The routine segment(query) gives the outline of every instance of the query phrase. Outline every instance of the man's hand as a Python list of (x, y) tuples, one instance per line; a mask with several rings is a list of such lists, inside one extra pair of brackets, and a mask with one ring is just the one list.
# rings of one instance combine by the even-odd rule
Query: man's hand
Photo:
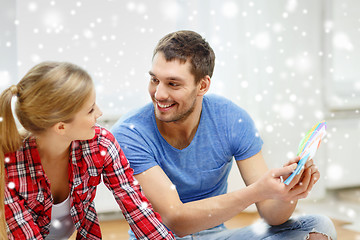
[(307, 161), (304, 167), (298, 175), (296, 175), (289, 185), (284, 185), (283, 180), (285, 179), (295, 170), (300, 159), (299, 157), (295, 157), (295, 158), (286, 163), (282, 168), (272, 169), (266, 172), (267, 173), (254, 183), (262, 190), (260, 192), (268, 199), (275, 199), (283, 201), (295, 201), (302, 198), (306, 198), (311, 190), (313, 186), (319, 178), (320, 174), (317, 168), (313, 163), (313, 160), (311, 159)]
[[(293, 180), (291, 191), (298, 194), (294, 197), (297, 199), (306, 198), (312, 189), (315, 183), (319, 180), (320, 176), (320, 173), (317, 167), (313, 162), (313, 159), (308, 159), (303, 168), (301, 172)], [(283, 166), (285, 167), (298, 162), (301, 158), (297, 157), (288, 162)], [(283, 179), (285, 179), (289, 176), (287, 176)]]

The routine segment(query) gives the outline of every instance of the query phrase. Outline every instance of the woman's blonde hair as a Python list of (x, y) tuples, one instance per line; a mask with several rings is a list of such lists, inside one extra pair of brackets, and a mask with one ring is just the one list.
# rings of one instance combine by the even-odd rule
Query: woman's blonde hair
[(54, 125), (59, 122), (71, 122), (74, 116), (80, 109), (88, 98), (93, 90), (94, 86), (91, 78), (87, 72), (81, 68), (73, 64), (65, 62), (43, 62), (33, 67), (22, 79), (19, 83), (8, 88), (0, 96), (0, 158), (1, 162), (0, 167), (0, 235), (1, 239), (6, 239), (6, 233), (5, 229), (6, 225), (4, 213), (4, 199), (5, 183), (4, 154), (16, 151), (20, 146), (22, 142), (22, 138), (19, 133), (12, 113), (11, 104), (13, 97), (16, 96), (15, 112), (19, 121), (26, 131), (36, 135), (43, 132)]

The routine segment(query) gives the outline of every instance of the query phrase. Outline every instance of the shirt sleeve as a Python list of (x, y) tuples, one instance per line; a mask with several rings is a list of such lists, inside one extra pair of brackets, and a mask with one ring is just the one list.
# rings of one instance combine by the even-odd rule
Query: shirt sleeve
[(6, 220), (8, 228), (8, 236), (9, 240), (17, 239), (32, 240), (38, 240), (43, 239), (39, 228), (35, 222), (33, 218), (29, 212), (26, 207), (25, 201), (22, 199), (20, 199), (16, 193), (16, 191), (7, 187), (5, 190), (5, 210)]
[[(154, 139), (147, 138), (147, 131), (151, 131), (154, 130), (149, 126), (148, 128), (143, 126), (138, 126), (137, 124), (129, 123), (116, 123), (112, 129), (114, 136), (120, 145), (125, 155), (130, 163), (131, 168), (134, 170), (135, 175), (139, 174), (155, 166), (159, 165), (157, 161), (155, 160), (154, 155), (151, 151), (153, 145), (158, 145)], [(153, 132), (150, 134), (153, 135)]]
[(105, 184), (113, 193), (117, 202), (119, 205), (125, 218), (129, 224), (132, 230), (138, 239), (174, 239), (173, 235), (165, 227), (162, 223), (159, 213), (154, 212), (150, 203), (145, 197), (140, 187), (133, 177), (133, 171), (130, 167), (128, 162), (123, 152), (114, 137), (109, 132), (108, 137), (111, 135), (108, 142), (107, 147), (103, 147), (105, 161), (104, 166), (103, 179)]
[(263, 142), (258, 131), (255, 126), (254, 122), (248, 113), (243, 109), (239, 107), (236, 104), (232, 103), (228, 105), (228, 120), (227, 126), (230, 144), (235, 160), (243, 160), (253, 156), (259, 152), (262, 148)]

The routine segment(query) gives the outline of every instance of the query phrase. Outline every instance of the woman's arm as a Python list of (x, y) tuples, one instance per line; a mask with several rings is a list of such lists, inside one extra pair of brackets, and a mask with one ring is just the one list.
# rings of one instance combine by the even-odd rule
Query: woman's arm
[(6, 188), (5, 191), (5, 212), (7, 225), (9, 229), (8, 236), (9, 240), (15, 240), (19, 239), (28, 240), (42, 240), (43, 236), (41, 235), (40, 230), (38, 226), (29, 212), (25, 206), (26, 205), (24, 200), (19, 198), (16, 194), (14, 190)]
[(133, 179), (133, 171), (130, 167), (127, 159), (114, 138), (114, 142), (106, 150), (105, 161), (103, 175), (105, 185), (113, 192), (114, 196), (131, 228), (137, 238), (146, 239), (174, 239), (171, 233), (164, 226), (161, 221), (160, 215), (154, 211), (150, 203), (144, 195), (138, 183)]

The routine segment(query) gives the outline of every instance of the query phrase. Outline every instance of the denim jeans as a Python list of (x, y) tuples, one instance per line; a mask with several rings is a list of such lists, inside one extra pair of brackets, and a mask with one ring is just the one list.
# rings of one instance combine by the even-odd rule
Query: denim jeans
[[(228, 229), (222, 225), (196, 233), (188, 235), (182, 238), (176, 237), (177, 240), (250, 240), (264, 239), (269, 240), (300, 240), (307, 239), (309, 233), (319, 233), (324, 234), (333, 240), (337, 239), (335, 227), (332, 222), (328, 217), (320, 215), (306, 215), (302, 216), (297, 216), (293, 217), (283, 224), (276, 226), (271, 226), (267, 224), (262, 220), (260, 220), (249, 226), (237, 229)], [(136, 240), (135, 236), (131, 233), (130, 240)]]

